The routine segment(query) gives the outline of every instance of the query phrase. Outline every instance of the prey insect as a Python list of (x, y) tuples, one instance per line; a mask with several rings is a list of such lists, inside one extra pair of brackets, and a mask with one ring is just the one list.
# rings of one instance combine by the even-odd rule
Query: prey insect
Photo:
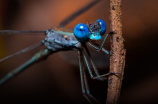
[[(36, 44), (25, 49), (16, 53), (6, 57), (0, 60), (0, 62), (1, 62), (10, 58), (21, 53), (28, 51), (37, 47), (41, 45), (44, 45), (46, 48), (37, 53), (28, 61), (16, 69), (11, 72), (3, 78), (0, 81), (0, 85), (2, 85), (10, 79), (16, 75), (20, 72), (36, 62), (46, 59), (48, 56), (56, 52), (61, 51), (75, 50), (78, 51), (79, 66), (80, 70), (81, 84), (82, 92), (86, 99), (90, 102), (92, 101), (90, 99), (94, 100), (94, 101), (99, 103), (90, 93), (89, 88), (87, 84), (87, 81), (84, 66), (83, 67), (84, 61), (86, 65), (91, 78), (93, 79), (104, 80), (109, 74), (100, 75), (91, 57), (91, 55), (87, 47), (87, 44), (91, 47), (97, 51), (102, 51), (106, 53), (106, 54), (110, 54), (109, 53), (105, 48), (104, 50), (103, 45), (108, 35), (109, 34), (105, 35), (105, 36), (101, 45), (98, 45), (98, 44), (94, 42), (101, 39), (101, 38), (104, 34), (106, 30), (106, 25), (104, 21), (100, 19), (98, 19), (98, 20), (94, 22), (87, 25), (81, 23), (75, 26), (74, 30), (63, 28), (62, 27), (54, 28), (44, 31), (47, 37), (39, 43), (36, 43)], [(92, 74), (92, 69), (91, 71), (90, 65), (85, 54), (83, 50), (85, 50), (87, 54), (94, 71), (95, 75)], [(24, 32), (26, 31), (21, 31)]]

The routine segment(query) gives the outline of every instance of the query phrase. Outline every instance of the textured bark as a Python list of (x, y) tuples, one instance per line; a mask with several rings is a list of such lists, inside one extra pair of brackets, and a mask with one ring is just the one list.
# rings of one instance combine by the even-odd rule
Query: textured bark
[(116, 104), (118, 102), (120, 94), (122, 84), (123, 74), (124, 74), (125, 58), (126, 50), (124, 48), (124, 40), (122, 34), (122, 30), (121, 13), (122, 15), (121, 8), (121, 0), (110, 0), (110, 31), (114, 33), (112, 34), (111, 35), (111, 43), (110, 60), (110, 73), (121, 73), (119, 74), (115, 75), (110, 75), (108, 81), (108, 90), (106, 104)]

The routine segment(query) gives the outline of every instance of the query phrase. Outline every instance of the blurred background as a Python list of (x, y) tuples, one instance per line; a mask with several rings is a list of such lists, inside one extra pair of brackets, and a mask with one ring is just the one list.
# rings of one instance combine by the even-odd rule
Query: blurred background
[[(123, 33), (125, 40), (126, 57), (125, 72), (120, 97), (119, 104), (151, 104), (158, 103), (158, 65), (157, 67), (158, 51), (158, 34), (157, 30), (158, 26), (158, 0), (122, 0), (122, 13)], [(52, 103), (56, 104), (60, 103), (79, 104), (90, 104), (83, 96), (81, 90), (80, 77), (77, 56), (77, 52), (70, 53), (64, 52), (61, 52), (50, 55), (47, 60), (37, 63), (27, 69), (11, 80), (0, 87), (0, 104), (26, 104), (30, 103), (39, 104), (47, 104)], [(59, 26), (60, 23), (66, 18), (87, 5), (94, 0), (0, 0), (0, 30), (44, 30)], [(44, 35), (28, 35), (10, 35), (0, 36), (0, 58), (2, 58), (25, 48), (44, 39)], [(67, 28), (73, 29), (76, 24), (81, 23), (87, 23), (86, 17), (91, 23), (98, 19), (103, 19), (106, 23), (108, 28), (106, 33), (109, 32), (109, 0), (102, 0), (90, 9), (80, 15), (64, 27)], [(14, 57), (0, 64), (0, 78), (4, 77), (9, 72), (25, 62), (38, 51), (44, 48), (44, 46), (35, 49), (23, 54)], [(91, 80), (87, 72), (88, 81), (91, 93), (93, 95), (102, 103), (105, 103), (107, 91), (107, 81), (103, 81)], [(105, 73), (109, 71), (109, 57), (105, 54), (101, 52), (96, 52), (90, 50), (96, 65), (101, 74)], [(104, 46), (106, 49), (110, 50), (110, 40), (109, 36)]]

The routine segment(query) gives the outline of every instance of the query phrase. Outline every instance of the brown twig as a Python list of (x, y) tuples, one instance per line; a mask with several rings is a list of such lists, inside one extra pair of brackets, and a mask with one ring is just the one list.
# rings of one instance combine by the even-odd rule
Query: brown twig
[[(121, 89), (122, 82), (124, 71), (125, 62), (125, 58), (126, 50), (124, 48), (124, 40), (122, 35), (122, 31), (121, 14), (122, 14), (121, 9), (121, 0), (110, 0), (110, 31), (114, 32), (111, 35), (111, 43), (110, 60), (110, 73), (114, 73), (118, 74), (116, 75), (115, 74), (110, 76), (109, 75), (108, 84), (108, 90), (106, 104), (116, 104), (118, 101)], [(120, 73), (121, 74), (119, 74), (116, 73)], [(117, 76), (119, 75), (119, 77)]]

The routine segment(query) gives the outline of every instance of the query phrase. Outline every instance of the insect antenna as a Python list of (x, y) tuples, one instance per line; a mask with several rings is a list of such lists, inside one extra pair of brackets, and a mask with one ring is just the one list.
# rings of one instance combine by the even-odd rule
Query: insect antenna
[(85, 17), (86, 21), (87, 19), (87, 24), (90, 24), (89, 20)]

